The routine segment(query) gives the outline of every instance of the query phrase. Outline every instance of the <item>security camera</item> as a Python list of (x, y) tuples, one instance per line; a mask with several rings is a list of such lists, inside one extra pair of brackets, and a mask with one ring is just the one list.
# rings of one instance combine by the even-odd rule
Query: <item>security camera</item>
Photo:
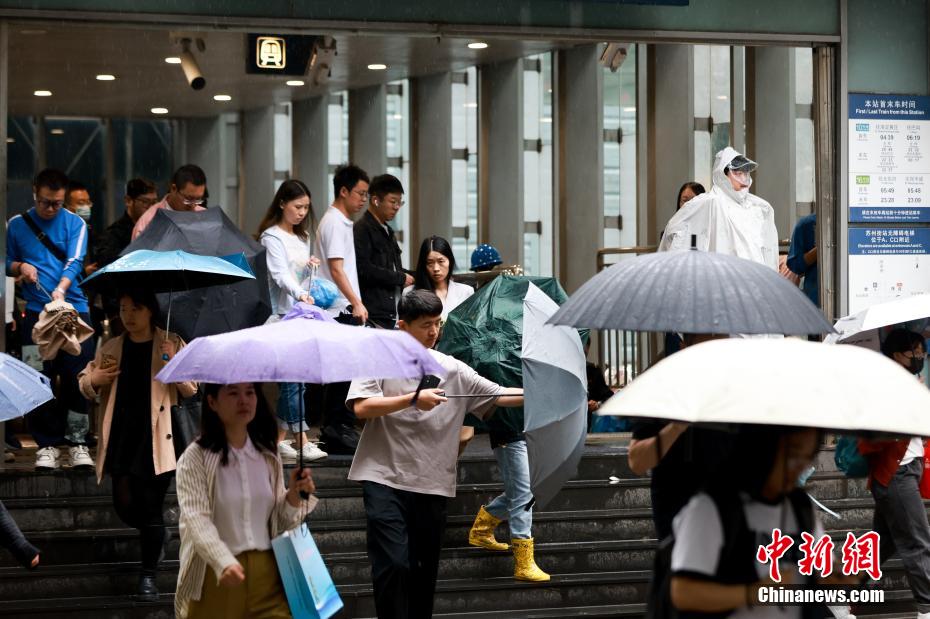
[(618, 70), (625, 60), (627, 56), (627, 44), (621, 43), (607, 43), (605, 48), (599, 59), (600, 64), (614, 72)]
[(337, 53), (336, 40), (330, 36), (319, 36), (315, 41), (311, 58), (308, 64), (308, 73), (311, 77), (311, 83), (315, 86), (320, 86), (324, 85), (328, 82)]
[[(204, 88), (206, 83), (198, 63), (194, 55), (190, 50), (191, 44), (191, 39), (186, 38), (181, 40), (182, 50), (180, 56), (182, 69), (190, 87), (195, 90), (200, 90)], [(205, 46), (202, 39), (198, 39), (196, 45), (201, 52), (205, 50)]]

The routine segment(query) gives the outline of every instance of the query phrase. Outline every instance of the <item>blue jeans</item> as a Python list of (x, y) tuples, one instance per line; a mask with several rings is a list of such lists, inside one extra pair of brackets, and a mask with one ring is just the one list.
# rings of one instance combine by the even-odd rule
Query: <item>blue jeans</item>
[(305, 385), (301, 383), (279, 383), (279, 396), (276, 410), (280, 428), (294, 432), (303, 432), (308, 430), (304, 417), (304, 403)]
[(494, 452), (503, 478), (504, 492), (484, 507), (486, 511), (498, 519), (508, 520), (512, 539), (531, 539), (532, 509), (525, 509), (532, 499), (526, 442), (522, 440), (495, 448)]

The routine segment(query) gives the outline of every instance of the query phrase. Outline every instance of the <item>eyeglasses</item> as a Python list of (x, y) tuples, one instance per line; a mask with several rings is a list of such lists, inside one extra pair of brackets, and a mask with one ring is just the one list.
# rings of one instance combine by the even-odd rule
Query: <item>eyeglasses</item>
[(46, 208), (59, 209), (65, 205), (64, 201), (53, 201), (42, 198), (37, 198), (35, 201), (36, 205), (42, 208)]
[(182, 203), (186, 206), (201, 206), (205, 203), (205, 199), (190, 199), (180, 194), (179, 194), (182, 200)]
[(355, 193), (360, 196), (363, 200), (367, 200), (370, 194), (366, 191), (364, 191), (354, 190), (353, 188), (352, 192)]
[(406, 204), (405, 200), (401, 199), (402, 200), (388, 199), (390, 200), (386, 200), (387, 204), (394, 207), (402, 207)]

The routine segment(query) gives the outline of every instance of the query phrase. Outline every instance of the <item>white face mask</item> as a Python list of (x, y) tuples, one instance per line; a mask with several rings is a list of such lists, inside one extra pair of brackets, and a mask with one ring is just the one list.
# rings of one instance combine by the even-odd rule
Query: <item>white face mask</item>
[(89, 222), (91, 215), (92, 210), (90, 206), (84, 205), (79, 205), (76, 209), (75, 214), (82, 218), (85, 222)]

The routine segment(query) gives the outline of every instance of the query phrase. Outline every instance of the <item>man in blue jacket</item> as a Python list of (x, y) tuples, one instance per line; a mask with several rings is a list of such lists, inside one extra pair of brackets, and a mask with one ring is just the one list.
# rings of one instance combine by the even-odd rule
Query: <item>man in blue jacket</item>
[[(35, 206), (10, 220), (7, 231), (6, 274), (21, 279), (22, 294), (27, 303), (22, 335), (25, 345), (32, 344), (32, 329), (45, 305), (54, 299), (69, 302), (87, 324), (91, 323), (87, 299), (78, 284), (87, 247), (87, 230), (83, 219), (63, 208), (68, 179), (62, 171), (46, 168), (36, 176), (33, 185)], [(60, 351), (55, 359), (44, 363), (43, 372), (54, 382), (59, 381), (58, 398), (27, 417), (29, 428), (39, 447), (36, 458), (36, 468), (54, 469), (59, 467), (59, 444), (66, 443), (70, 446), (71, 466), (93, 467), (94, 463), (86, 445), (86, 437), (89, 427), (86, 400), (82, 397), (77, 384), (77, 375), (94, 356), (94, 339), (90, 338), (83, 343), (80, 355), (73, 355)]]

